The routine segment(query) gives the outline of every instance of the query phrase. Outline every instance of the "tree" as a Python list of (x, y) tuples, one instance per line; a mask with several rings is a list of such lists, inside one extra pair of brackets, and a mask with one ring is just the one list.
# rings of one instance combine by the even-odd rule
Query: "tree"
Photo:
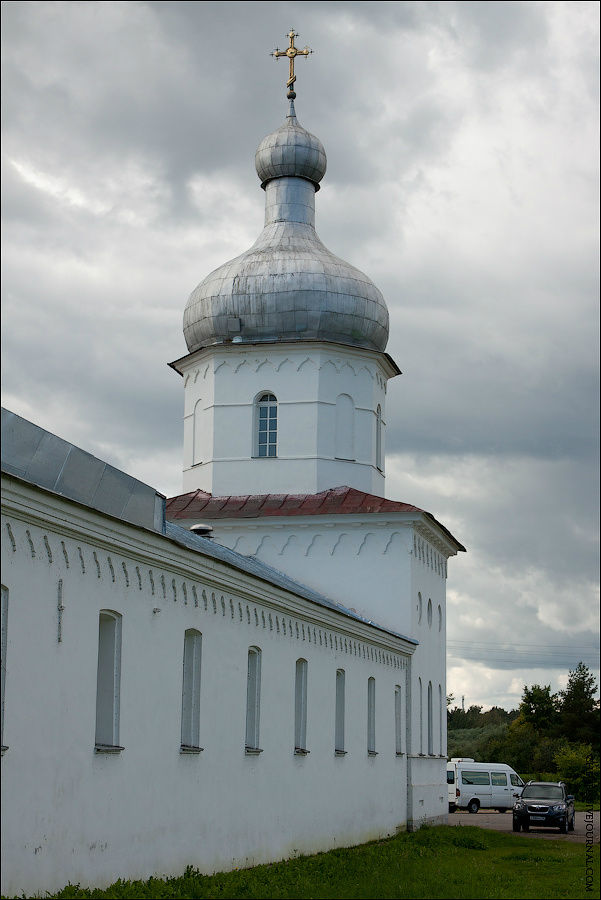
[(475, 728), (481, 726), (480, 718), (483, 706), (473, 705), (466, 710), (456, 706), (452, 709), (448, 709), (447, 716), (448, 728), (452, 730), (458, 729)]
[(558, 694), (559, 718), (558, 722), (561, 735), (569, 740), (592, 745), (598, 752), (599, 746), (599, 703), (595, 699), (597, 685), (594, 677), (588, 668), (583, 662), (579, 662), (575, 670), (570, 670), (568, 682), (566, 689)]
[(486, 712), (481, 714), (481, 726), (508, 724), (517, 714), (517, 712), (509, 712), (503, 708), (494, 705), (491, 709)]
[(528, 688), (525, 684), (520, 709), (520, 718), (532, 727), (537, 734), (548, 731), (555, 725), (557, 718), (557, 697), (551, 693), (550, 685), (542, 686), (536, 684)]
[(569, 792), (574, 794), (577, 799), (590, 803), (599, 800), (599, 777), (600, 771), (598, 755), (594, 754), (590, 744), (572, 744), (564, 743), (555, 755), (555, 761), (557, 766), (559, 778), (565, 781)]

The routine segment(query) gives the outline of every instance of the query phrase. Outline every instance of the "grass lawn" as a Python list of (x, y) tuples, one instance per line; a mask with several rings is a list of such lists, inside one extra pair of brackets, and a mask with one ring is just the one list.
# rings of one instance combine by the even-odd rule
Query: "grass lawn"
[[(61, 898), (315, 898), (478, 898), (512, 898), (579, 898), (587, 896), (585, 880), (585, 844), (530, 838), (480, 829), (474, 826), (452, 827), (439, 826), (355, 847), (211, 876), (203, 876), (190, 868), (180, 877), (135, 882), (119, 881), (104, 891), (69, 886), (52, 897)], [(595, 853), (594, 891), (599, 889), (599, 849)]]

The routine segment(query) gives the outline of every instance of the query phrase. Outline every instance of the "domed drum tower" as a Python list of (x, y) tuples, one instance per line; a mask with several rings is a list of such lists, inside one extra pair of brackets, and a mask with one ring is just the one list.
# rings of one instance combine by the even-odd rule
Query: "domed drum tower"
[(315, 197), (326, 171), (326, 155), (321, 141), (297, 122), (292, 91), (285, 123), (261, 141), (255, 155), (256, 170), (265, 194), (265, 227), (249, 250), (210, 273), (191, 294), (184, 312), (184, 332), (189, 354), (171, 364), (185, 379), (184, 444), (184, 493), (199, 489), (215, 495), (282, 493), (315, 493), (341, 484), (384, 496), (385, 382), (400, 371), (385, 351), (388, 337), (388, 311), (382, 294), (367, 275), (327, 250), (315, 231)]

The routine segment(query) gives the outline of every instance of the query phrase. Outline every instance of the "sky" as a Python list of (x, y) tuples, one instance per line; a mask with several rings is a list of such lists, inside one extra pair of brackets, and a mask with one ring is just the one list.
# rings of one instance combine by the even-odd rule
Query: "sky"
[(186, 353), (181, 320), (189, 293), (212, 269), (249, 248), (263, 227), (264, 197), (254, 171), (254, 149), (285, 118), (287, 63), (269, 56), (293, 26), (315, 53), (297, 63), (297, 116), (327, 149), (328, 170), (316, 200), (318, 234), (329, 249), (367, 273), (383, 292), (390, 310), (389, 352), (404, 373), (389, 383), (387, 402), (387, 496), (428, 509), (469, 549), (448, 564), (448, 689), (459, 703), (516, 708), (526, 683), (565, 688), (568, 672), (582, 659), (599, 677), (598, 514), (598, 243), (599, 5), (595, 2), (84, 2), (4, 2), (3, 6), (3, 405), (170, 495), (181, 492), (183, 384), (167, 363)]

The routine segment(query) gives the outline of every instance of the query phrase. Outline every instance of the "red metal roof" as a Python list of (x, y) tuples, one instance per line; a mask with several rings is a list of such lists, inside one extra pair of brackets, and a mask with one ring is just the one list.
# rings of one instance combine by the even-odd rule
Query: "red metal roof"
[(345, 486), (341, 486), (313, 494), (282, 494), (246, 495), (215, 497), (208, 493), (200, 490), (172, 497), (166, 501), (166, 515), (169, 520), (194, 519), (210, 521), (216, 519), (324, 515), (364, 514), (406, 512), (422, 513), (437, 525), (451, 540), (458, 550), (466, 550), (449, 531), (429, 513), (411, 504), (390, 500)]

